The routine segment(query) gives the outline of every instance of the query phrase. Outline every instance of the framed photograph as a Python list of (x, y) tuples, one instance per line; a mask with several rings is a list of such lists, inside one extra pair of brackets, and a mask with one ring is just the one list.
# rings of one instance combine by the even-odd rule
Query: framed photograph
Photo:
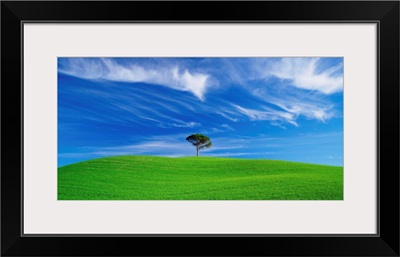
[(2, 1), (2, 50), (1, 83), (2, 87), (1, 254), (5, 256), (137, 256), (203, 255), (340, 256), (399, 256), (399, 1), (231, 2), (108, 2), (104, 1), (76, 2), (36, 2)]

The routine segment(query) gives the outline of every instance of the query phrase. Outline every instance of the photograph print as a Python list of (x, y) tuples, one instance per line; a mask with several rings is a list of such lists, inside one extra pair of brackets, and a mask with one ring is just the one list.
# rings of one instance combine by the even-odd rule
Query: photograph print
[(149, 58), (123, 57), (114, 58), (76, 57), (58, 57), (57, 91), (58, 169), (57, 181), (58, 200), (343, 200), (343, 57), (232, 57), (228, 58), (172, 57)]

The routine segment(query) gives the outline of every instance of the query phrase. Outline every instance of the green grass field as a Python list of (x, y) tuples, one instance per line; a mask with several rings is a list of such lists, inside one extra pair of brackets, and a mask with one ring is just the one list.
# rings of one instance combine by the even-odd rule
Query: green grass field
[(58, 168), (58, 200), (65, 200), (343, 200), (343, 167), (281, 161), (207, 157), (192, 157), (176, 158), (145, 156), (121, 156), (90, 160)]

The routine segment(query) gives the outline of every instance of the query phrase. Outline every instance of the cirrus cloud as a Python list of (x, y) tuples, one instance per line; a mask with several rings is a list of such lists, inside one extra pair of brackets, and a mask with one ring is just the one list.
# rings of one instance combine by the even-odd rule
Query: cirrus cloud
[(330, 94), (342, 91), (343, 89), (343, 73), (342, 75), (343, 62), (331, 67), (321, 70), (319, 63), (321, 58), (282, 58), (277, 61), (266, 64), (262, 72), (263, 76), (268, 77), (273, 76), (280, 79), (289, 81), (290, 85), (298, 88), (317, 91), (326, 94)]
[(177, 90), (190, 92), (202, 101), (204, 101), (207, 90), (215, 81), (212, 80), (209, 74), (190, 71), (185, 68), (181, 70), (178, 66), (160, 67), (155, 66), (151, 67), (146, 67), (136, 64), (123, 65), (110, 58), (63, 58), (58, 70), (61, 73), (85, 79), (94, 80), (99, 80), (99, 79), (118, 82), (130, 82), (135, 83), (140, 82), (165, 86)]

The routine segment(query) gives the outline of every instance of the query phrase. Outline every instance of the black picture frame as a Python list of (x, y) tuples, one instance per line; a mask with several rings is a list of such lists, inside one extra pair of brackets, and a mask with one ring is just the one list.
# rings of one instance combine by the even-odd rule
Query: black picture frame
[[(211, 2), (175, 2), (171, 1), (153, 2), (115, 1), (116, 2), (98, 1), (77, 2), (73, 1), (1, 1), (1, 171), (1, 256), (159, 256), (206, 256), (210, 255), (245, 256), (399, 256), (399, 1), (301, 1)], [(22, 233), (22, 154), (22, 104), (21, 100), (22, 64), (21, 44), (22, 40), (22, 24), (27, 21), (32, 22), (52, 21), (69, 22), (83, 21), (88, 22), (127, 21), (142, 22), (322, 22), (361, 23), (366, 22), (378, 24), (379, 35), (378, 40), (378, 159), (378, 233), (372, 236), (356, 235), (238, 235), (234, 236), (218, 235), (120, 236), (109, 235), (105, 236), (42, 236), (28, 237)]]

